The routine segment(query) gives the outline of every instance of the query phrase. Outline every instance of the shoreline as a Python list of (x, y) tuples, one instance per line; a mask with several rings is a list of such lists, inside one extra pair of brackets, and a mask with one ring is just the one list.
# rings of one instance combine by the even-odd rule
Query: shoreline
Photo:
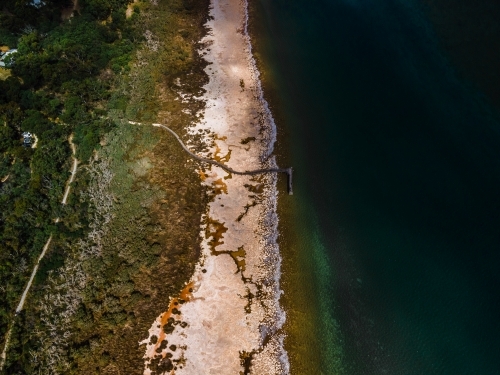
[(306, 191), (304, 157), (300, 141), (301, 136), (294, 122), (294, 109), (289, 107), (291, 101), (279, 66), (280, 60), (275, 54), (275, 41), (273, 37), (276, 32), (270, 25), (269, 10), (262, 1), (251, 2), (250, 11), (250, 34), (253, 42), (254, 54), (260, 73), (266, 99), (272, 110), (277, 126), (278, 141), (275, 151), (276, 157), (280, 165), (293, 165), (295, 173), (303, 178), (295, 181), (296, 196), (290, 201), (285, 194), (280, 191), (278, 202), (278, 214), (280, 222), (280, 234), (278, 242), (283, 259), (281, 284), (284, 294), (281, 303), (287, 314), (287, 319), (282, 331), (286, 336), (284, 346), (289, 355), (290, 368), (292, 374), (315, 373), (349, 373), (349, 368), (344, 361), (345, 355), (342, 343), (344, 339), (336, 321), (326, 314), (325, 306), (319, 297), (325, 293), (325, 272), (332, 272), (325, 264), (320, 249), (322, 241), (317, 235), (316, 217), (310, 207), (309, 195)]
[[(149, 330), (149, 336), (139, 343), (146, 345), (144, 374), (150, 374), (154, 371), (175, 371), (176, 374), (206, 373), (229, 374), (289, 374), (288, 356), (283, 347), (284, 336), (280, 331), (285, 321), (285, 313), (279, 303), (280, 295), (281, 258), (277, 242), (277, 175), (248, 176), (231, 174), (216, 165), (198, 170), (202, 184), (213, 190), (200, 230), (202, 252), (193, 276), (179, 297), (171, 296), (169, 309), (158, 316)], [(277, 168), (275, 158), (272, 153), (276, 139), (276, 127), (268, 105), (264, 98), (248, 31), (248, 3), (234, 0), (212, 0), (210, 7), (210, 17), (207, 23), (208, 33), (201, 41), (203, 47), (198, 52), (209, 64), (205, 69), (210, 81), (204, 86), (205, 92), (200, 99), (206, 102), (206, 109), (197, 115), (201, 119), (187, 131), (193, 136), (200, 134), (209, 151), (202, 156), (219, 161), (236, 170), (249, 170), (261, 168)], [(182, 81), (177, 82), (182, 92)]]

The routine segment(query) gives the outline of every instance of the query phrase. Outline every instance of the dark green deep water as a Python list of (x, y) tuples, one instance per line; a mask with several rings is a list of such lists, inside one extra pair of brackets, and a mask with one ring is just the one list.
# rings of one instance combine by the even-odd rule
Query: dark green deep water
[(271, 72), (276, 88), (274, 106), (279, 105), (281, 134), (286, 136), (288, 162), (295, 167), (294, 198), (300, 208), (296, 220), (310, 246), (303, 246), (309, 263), (319, 270), (316, 275), (318, 309), (315, 313), (326, 327), (318, 329), (323, 348), (321, 366), (324, 374), (334, 374), (334, 331), (328, 331), (329, 320), (337, 322), (343, 339), (344, 365), (350, 374), (500, 374), (500, 125), (496, 111), (487, 104), (487, 98), (469, 82), (458, 78), (457, 69), (442, 49), (435, 28), (418, 2), (410, 0), (257, 0), (255, 5), (258, 16), (260, 45), (264, 63)]

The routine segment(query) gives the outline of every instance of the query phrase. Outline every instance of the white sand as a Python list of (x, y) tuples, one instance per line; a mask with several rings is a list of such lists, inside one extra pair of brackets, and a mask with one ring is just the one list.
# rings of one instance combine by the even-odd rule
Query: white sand
[[(181, 314), (171, 314), (174, 300), (167, 313), (160, 315), (149, 330), (149, 337), (141, 343), (147, 344), (144, 374), (150, 374), (151, 359), (156, 358), (168, 368), (170, 360), (176, 369), (161, 373), (181, 375), (185, 374), (200, 375), (204, 374), (231, 375), (245, 374), (244, 356), (252, 355), (250, 374), (288, 374), (288, 360), (282, 345), (283, 337), (278, 331), (284, 323), (284, 313), (277, 302), (281, 292), (279, 288), (280, 259), (276, 241), (277, 226), (276, 207), (276, 175), (248, 176), (230, 176), (217, 166), (205, 171), (206, 178), (203, 183), (219, 188), (214, 200), (209, 205), (201, 231), (202, 256), (188, 288), (193, 292), (184, 291), (183, 296), (187, 303), (175, 305)], [(212, 0), (211, 19), (208, 24), (212, 32), (203, 40), (207, 46), (205, 58), (211, 63), (206, 70), (210, 78), (203, 99), (207, 104), (202, 121), (190, 129), (192, 133), (207, 129), (215, 136), (215, 145), (208, 156), (213, 158), (222, 157), (222, 161), (235, 170), (249, 170), (274, 165), (274, 158), (265, 159), (274, 142), (274, 124), (262, 95), (259, 81), (246, 32), (246, 3), (235, 0)], [(163, 327), (168, 317), (175, 318), (174, 331), (164, 336)], [(167, 348), (159, 348), (163, 337), (168, 341)], [(244, 144), (240, 142), (250, 137), (257, 139)], [(244, 81), (244, 90), (240, 85), (240, 80)], [(150, 339), (155, 336), (161, 340)]]

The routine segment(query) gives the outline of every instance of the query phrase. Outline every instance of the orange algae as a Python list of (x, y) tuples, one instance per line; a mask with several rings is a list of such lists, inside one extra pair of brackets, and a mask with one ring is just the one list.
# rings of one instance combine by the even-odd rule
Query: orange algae
[(214, 188), (214, 193), (217, 195), (221, 194), (223, 192), (226, 194), (228, 194), (227, 189), (227, 184), (221, 180), (223, 179), (221, 177), (213, 182)]
[(220, 163), (227, 162), (230, 160), (231, 152), (233, 151), (229, 150), (228, 153), (224, 156), (220, 156), (219, 154), (221, 151), (220, 147), (216, 145), (216, 150), (213, 157), (216, 161)]
[(219, 245), (224, 244), (223, 238), (226, 231), (227, 233), (228, 228), (224, 226), (224, 223), (221, 223), (207, 216), (207, 225), (205, 231), (205, 238), (208, 239), (212, 236), (212, 240), (208, 241), (213, 255), (216, 253), (215, 247)]
[[(192, 299), (192, 294), (193, 290), (194, 282), (192, 281), (185, 286), (180, 293), (179, 297), (171, 298), (168, 309), (167, 311), (160, 315), (160, 331), (158, 339), (156, 343), (152, 349), (149, 350), (153, 353), (157, 353), (157, 349), (161, 346), (161, 343), (165, 340), (166, 336), (166, 332), (164, 330), (164, 326), (167, 325), (169, 318), (172, 316), (174, 307), (175, 309), (180, 310), (182, 303), (186, 302)], [(163, 358), (167, 353), (162, 353)]]
[(205, 181), (207, 178), (207, 174), (202, 170), (200, 170), (198, 171), (201, 181)]

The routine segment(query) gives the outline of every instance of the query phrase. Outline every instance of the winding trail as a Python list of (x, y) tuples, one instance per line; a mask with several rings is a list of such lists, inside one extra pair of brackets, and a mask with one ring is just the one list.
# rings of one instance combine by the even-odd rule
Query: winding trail
[(52, 239), (52, 235), (50, 235), (50, 236), (43, 248), (43, 250), (38, 259), (37, 262), (34, 267), (30, 278), (26, 287), (23, 293), (20, 301), (15, 311), (16, 315), (17, 314), (23, 309), (24, 303), (35, 276), (37, 272), (40, 262), (43, 258), (44, 257), (47, 250), (50, 245)]
[(11, 334), (12, 330), (12, 325), (7, 332), (5, 337), (5, 341), (4, 348), (1, 354), (0, 359), (0, 371), (2, 371), (6, 358), (7, 351), (10, 341)]
[[(50, 245), (52, 239), (52, 235), (50, 235), (33, 269), (27, 285), (24, 290), (19, 303), (15, 311), (16, 316), (22, 311), (27, 296), (37, 272), (40, 264), (46, 253)], [(71, 184), (74, 180), (78, 165), (78, 161), (75, 156), (76, 152), (76, 148), (72, 140), (74, 135), (70, 135), (68, 140), (71, 146), (73, 163), (70, 177), (66, 184), (65, 192), (61, 204), (66, 206), (66, 202), (69, 195)], [(12, 323), (5, 337), (5, 341), (3, 350), (0, 356), (0, 372), (2, 371), (4, 366), (10, 341), (12, 331), (13, 323)], [(56, 218), (54, 223), (59, 223), (61, 218)]]
[(70, 190), (70, 186), (73, 181), (76, 174), (78, 163), (78, 161), (75, 156), (76, 152), (76, 148), (73, 142), (72, 143), (73, 135), (74, 134), (71, 134), (68, 140), (71, 146), (72, 152), (73, 166), (71, 171), (71, 175), (69, 179), (66, 184), (66, 188), (61, 204), (66, 205), (66, 202), (69, 195)]
[[(237, 171), (219, 162), (201, 157), (193, 153), (189, 149), (175, 132), (166, 126), (161, 124), (154, 123), (153, 126), (157, 127), (161, 127), (165, 129), (171, 133), (177, 140), (185, 151), (193, 158), (199, 161), (211, 164), (219, 167), (230, 173), (241, 175), (254, 175), (268, 173), (283, 173), (287, 174), (288, 180), (288, 191), (289, 195), (293, 195), (292, 182), (292, 168), (274, 168), (262, 169), (250, 171)], [(134, 124), (138, 124), (130, 120), (129, 123)]]

